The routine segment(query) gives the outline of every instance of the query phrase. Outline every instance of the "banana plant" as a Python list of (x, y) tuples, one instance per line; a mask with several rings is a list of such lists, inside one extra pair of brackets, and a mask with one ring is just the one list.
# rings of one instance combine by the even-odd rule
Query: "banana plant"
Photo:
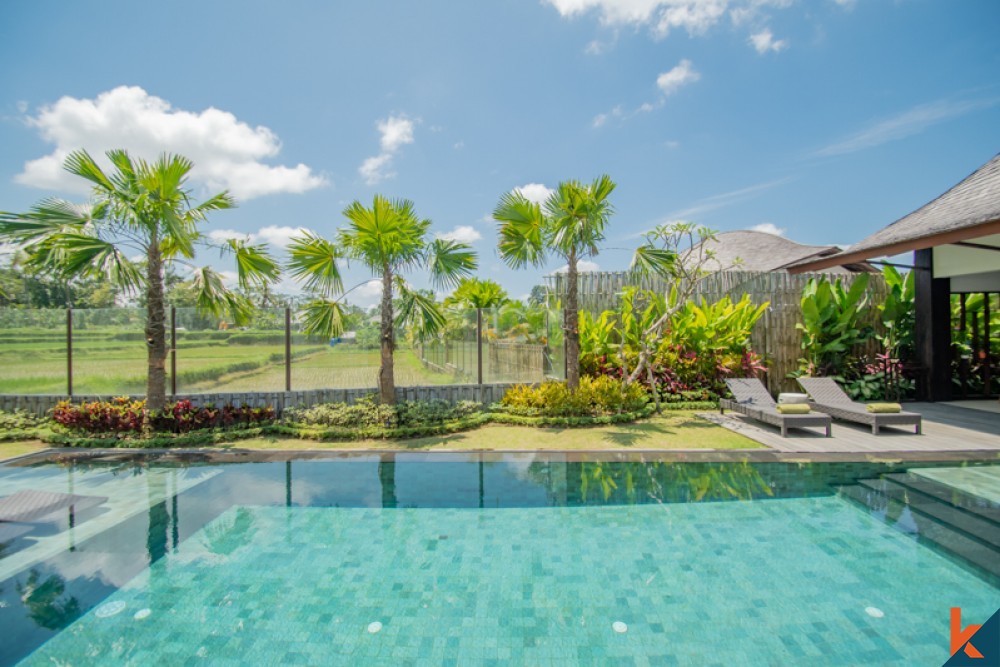
[(853, 347), (868, 340), (874, 333), (872, 327), (864, 325), (862, 320), (869, 301), (866, 291), (869, 283), (869, 274), (861, 274), (855, 278), (849, 288), (845, 288), (839, 277), (832, 283), (826, 278), (809, 280), (803, 290), (801, 300), (802, 322), (795, 324), (802, 335), (801, 347), (805, 355), (800, 360), (800, 373), (823, 376), (833, 374), (842, 367), (845, 358)]

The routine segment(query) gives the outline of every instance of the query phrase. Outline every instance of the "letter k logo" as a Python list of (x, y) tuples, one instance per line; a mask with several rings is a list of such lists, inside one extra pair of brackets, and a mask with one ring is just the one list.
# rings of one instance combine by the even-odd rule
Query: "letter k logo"
[(951, 654), (954, 655), (965, 645), (964, 652), (969, 658), (980, 659), (984, 657), (969, 640), (982, 626), (977, 624), (971, 624), (963, 630), (961, 626), (961, 608), (955, 607), (950, 609), (950, 622)]

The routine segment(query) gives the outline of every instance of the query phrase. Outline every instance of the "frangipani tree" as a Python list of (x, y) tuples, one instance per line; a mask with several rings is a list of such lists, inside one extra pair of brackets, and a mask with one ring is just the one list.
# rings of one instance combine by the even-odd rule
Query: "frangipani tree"
[(277, 280), (281, 269), (268, 253), (266, 245), (255, 246), (236, 239), (220, 245), (208, 242), (199, 229), (209, 213), (235, 207), (235, 202), (225, 191), (195, 205), (185, 184), (193, 163), (180, 155), (162, 154), (154, 163), (132, 157), (124, 150), (113, 150), (106, 153), (114, 169), (106, 173), (85, 150), (71, 152), (64, 164), (66, 170), (92, 184), (92, 201), (77, 205), (54, 197), (42, 200), (26, 213), (0, 212), (0, 241), (18, 245), (25, 251), (25, 265), (66, 278), (96, 278), (110, 280), (127, 295), (144, 294), (147, 310), (145, 333), (148, 365), (146, 393), (148, 409), (155, 411), (164, 409), (166, 394), (166, 331), (164, 289), (164, 267), (172, 264), (185, 265), (195, 272), (198, 308), (217, 314), (227, 312), (237, 321), (246, 321), (253, 308), (249, 300), (226, 287), (221, 275), (209, 267), (196, 268), (190, 264), (199, 246), (210, 246), (235, 256), (240, 287), (264, 286)]
[[(341, 264), (351, 260), (360, 262), (381, 280), (380, 366), (378, 379), (380, 400), (388, 405), (395, 402), (393, 355), (395, 325), (411, 324), (421, 335), (433, 335), (445, 324), (445, 318), (433, 298), (409, 287), (402, 277), (405, 272), (420, 269), (428, 271), (432, 284), (439, 288), (455, 286), (461, 278), (471, 275), (477, 265), (475, 253), (468, 244), (430, 237), (431, 220), (421, 219), (415, 212), (413, 203), (407, 200), (392, 200), (377, 194), (368, 208), (356, 200), (343, 211), (349, 225), (338, 231), (336, 242), (308, 233), (294, 237), (289, 247), (291, 274), (307, 287), (319, 293), (320, 298), (306, 305), (305, 329), (309, 332), (324, 335), (337, 335), (343, 331), (343, 298), (369, 280), (344, 291)], [(394, 293), (401, 297), (400, 312), (394, 315), (393, 302)]]

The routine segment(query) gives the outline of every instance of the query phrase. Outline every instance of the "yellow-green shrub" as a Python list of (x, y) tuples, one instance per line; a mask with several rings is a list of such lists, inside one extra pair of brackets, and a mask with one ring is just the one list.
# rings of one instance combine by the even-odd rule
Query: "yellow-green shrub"
[(578, 391), (572, 393), (563, 382), (548, 381), (536, 386), (518, 385), (507, 391), (500, 404), (505, 410), (518, 414), (548, 416), (594, 416), (638, 411), (648, 402), (648, 395), (644, 388), (639, 384), (626, 385), (610, 377), (582, 377)]

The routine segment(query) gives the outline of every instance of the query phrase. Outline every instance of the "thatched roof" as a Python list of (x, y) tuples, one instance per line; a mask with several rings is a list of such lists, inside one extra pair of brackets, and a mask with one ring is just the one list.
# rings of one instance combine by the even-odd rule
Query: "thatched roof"
[[(706, 242), (704, 246), (714, 252), (714, 257), (705, 268), (710, 271), (732, 269), (740, 271), (759, 272), (785, 271), (787, 266), (807, 260), (825, 257), (837, 254), (842, 250), (836, 245), (818, 246), (804, 245), (783, 237), (759, 231), (742, 230), (716, 234), (715, 240)], [(860, 266), (834, 267), (833, 272), (847, 272), (868, 271), (872, 268), (865, 264)]]
[(821, 270), (832, 263), (853, 262), (979, 238), (1000, 232), (1000, 153), (962, 181), (936, 199), (866, 238), (838, 255), (800, 262), (790, 269), (794, 272)]

